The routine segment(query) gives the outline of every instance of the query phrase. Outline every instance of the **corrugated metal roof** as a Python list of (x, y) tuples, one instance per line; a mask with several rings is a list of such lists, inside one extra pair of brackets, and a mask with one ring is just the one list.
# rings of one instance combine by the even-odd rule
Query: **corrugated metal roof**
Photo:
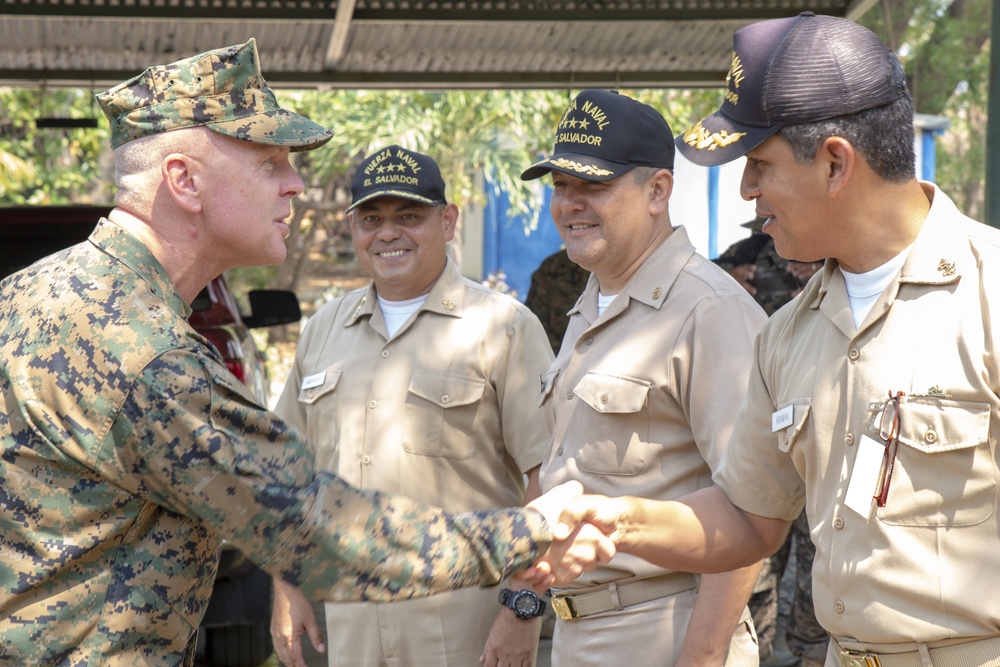
[(876, 0), (687, 0), (340, 0), (0, 0), (0, 82), (34, 85), (112, 85), (154, 64), (162, 64), (210, 49), (256, 37), (266, 79), (275, 85), (357, 88), (622, 87), (718, 85), (728, 70), (732, 32), (755, 20), (792, 15), (805, 10), (857, 19)]

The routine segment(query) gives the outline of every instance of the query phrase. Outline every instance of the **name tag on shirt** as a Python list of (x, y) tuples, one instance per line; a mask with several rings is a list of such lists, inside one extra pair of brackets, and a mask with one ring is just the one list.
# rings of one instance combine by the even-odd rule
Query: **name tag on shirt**
[(772, 432), (776, 432), (793, 424), (793, 406), (789, 405), (782, 409), (772, 413)]
[(320, 386), (325, 382), (325, 372), (326, 371), (314, 374), (304, 377), (301, 386), (301, 390), (304, 390)]
[(863, 518), (866, 522), (870, 522), (875, 504), (875, 493), (878, 483), (884, 456), (885, 446), (866, 435), (862, 435), (859, 444), (844, 504)]

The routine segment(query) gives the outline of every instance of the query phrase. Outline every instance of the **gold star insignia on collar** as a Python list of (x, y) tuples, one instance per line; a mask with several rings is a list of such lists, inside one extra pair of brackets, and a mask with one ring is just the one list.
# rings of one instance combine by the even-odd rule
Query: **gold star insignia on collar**
[(939, 262), (937, 269), (940, 272), (945, 276), (950, 276), (955, 274), (956, 270), (956, 266), (953, 261), (947, 260), (942, 258)]
[(446, 309), (450, 311), (455, 309), (455, 303), (448, 299), (445, 299), (441, 301), (441, 303)]

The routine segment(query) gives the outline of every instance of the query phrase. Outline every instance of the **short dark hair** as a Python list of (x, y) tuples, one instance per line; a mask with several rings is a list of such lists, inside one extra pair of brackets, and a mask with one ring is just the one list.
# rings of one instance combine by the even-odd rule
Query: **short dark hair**
[[(787, 125), (776, 132), (790, 144), (796, 160), (800, 163), (810, 163), (814, 161), (816, 153), (823, 141), (832, 136), (838, 136), (847, 139), (866, 160), (876, 174), (886, 181), (897, 183), (903, 183), (915, 178), (914, 125), (914, 109), (911, 94), (907, 91), (904, 95), (890, 104), (861, 111), (857, 113), (810, 123)], [(905, 81), (905, 75), (898, 59), (892, 58), (890, 62), (893, 77)]]
[(663, 168), (659, 167), (646, 166), (638, 166), (631, 170), (632, 175), (635, 183), (639, 185), (643, 184), (650, 180), (655, 174)]

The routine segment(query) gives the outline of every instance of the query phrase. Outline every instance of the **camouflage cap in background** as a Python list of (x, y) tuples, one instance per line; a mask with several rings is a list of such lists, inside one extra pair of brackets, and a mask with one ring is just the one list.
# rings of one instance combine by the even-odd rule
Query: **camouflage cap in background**
[(150, 135), (183, 128), (203, 126), (221, 134), (250, 142), (291, 147), (292, 152), (316, 149), (332, 138), (332, 131), (295, 113), (282, 109), (262, 76), (255, 41), (252, 37), (246, 43), (210, 51), (166, 65), (150, 67), (141, 74), (96, 96), (110, 124), (112, 148), (116, 148), (129, 141)]

